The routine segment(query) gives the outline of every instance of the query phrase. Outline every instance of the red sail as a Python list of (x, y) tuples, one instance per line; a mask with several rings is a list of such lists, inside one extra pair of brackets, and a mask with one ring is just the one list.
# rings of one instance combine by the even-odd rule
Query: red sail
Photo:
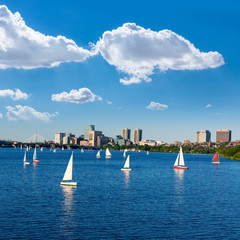
[(219, 157), (218, 152), (216, 152), (212, 160), (213, 161), (219, 161)]

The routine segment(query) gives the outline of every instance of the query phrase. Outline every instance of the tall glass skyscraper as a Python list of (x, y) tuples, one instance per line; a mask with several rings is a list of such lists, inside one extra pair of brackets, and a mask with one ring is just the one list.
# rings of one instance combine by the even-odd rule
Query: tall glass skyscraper
[(84, 138), (85, 140), (89, 140), (89, 131), (95, 131), (95, 125), (89, 125), (87, 126), (86, 126), (84, 134)]

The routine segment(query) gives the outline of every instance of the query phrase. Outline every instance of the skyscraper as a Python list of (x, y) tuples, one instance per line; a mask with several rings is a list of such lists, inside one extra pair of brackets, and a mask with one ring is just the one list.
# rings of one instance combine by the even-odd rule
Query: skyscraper
[(142, 139), (142, 130), (140, 129), (134, 129), (133, 132), (133, 144), (138, 144)]
[(203, 130), (196, 132), (196, 142), (199, 143), (203, 143), (211, 141), (211, 134), (209, 130)]
[(123, 128), (125, 129), (122, 129), (122, 135), (123, 139), (127, 140), (131, 140), (130, 139), (131, 130), (127, 128)]
[(95, 131), (95, 125), (89, 125), (87, 126), (86, 126), (84, 134), (84, 138), (85, 140), (89, 140), (89, 131)]
[(216, 131), (216, 142), (220, 142), (218, 143), (225, 142), (230, 142), (231, 140), (231, 130), (227, 129), (220, 129)]
[(63, 138), (65, 135), (65, 133), (56, 133), (55, 136), (55, 144), (63, 144)]

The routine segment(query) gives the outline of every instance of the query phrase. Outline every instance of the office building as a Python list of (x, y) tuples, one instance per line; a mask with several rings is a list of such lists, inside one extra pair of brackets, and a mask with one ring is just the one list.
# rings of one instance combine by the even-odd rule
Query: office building
[(130, 140), (130, 138), (131, 130), (127, 128), (123, 128), (125, 129), (122, 129), (122, 138), (126, 140)]
[(142, 139), (142, 130), (140, 129), (134, 129), (133, 132), (133, 144), (138, 144)]
[(55, 136), (55, 144), (63, 144), (63, 138), (65, 135), (65, 133), (56, 133)]
[(97, 140), (98, 136), (102, 136), (102, 131), (89, 131), (89, 146), (92, 147), (96, 147), (97, 145)]
[(216, 131), (216, 142), (221, 143), (226, 142), (230, 142), (231, 140), (231, 130), (227, 129), (220, 129)]
[(196, 142), (199, 143), (203, 143), (211, 141), (211, 132), (208, 130), (203, 130), (196, 132)]
[(120, 146), (125, 145), (127, 140), (122, 137), (121, 135), (117, 135), (114, 139), (114, 143), (115, 145), (119, 145)]
[(72, 139), (68, 136), (64, 136), (63, 139), (63, 143), (61, 143), (65, 145), (70, 144), (70, 139)]
[(84, 134), (84, 138), (85, 140), (89, 140), (89, 132), (91, 131), (95, 131), (95, 125), (90, 125), (86, 126)]

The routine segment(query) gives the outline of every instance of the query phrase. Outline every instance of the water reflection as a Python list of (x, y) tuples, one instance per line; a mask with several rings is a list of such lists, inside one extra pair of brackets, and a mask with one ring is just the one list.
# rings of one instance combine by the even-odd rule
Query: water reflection
[(128, 188), (129, 186), (129, 179), (130, 175), (129, 171), (123, 171), (124, 175), (124, 179), (125, 187)]
[(64, 199), (64, 206), (66, 211), (69, 212), (72, 210), (73, 200), (73, 192), (76, 187), (72, 186), (63, 186), (61, 185), (63, 191)]
[(174, 169), (175, 181), (175, 188), (176, 196), (179, 202), (178, 203), (178, 204), (182, 204), (182, 198), (184, 194), (184, 174), (185, 170), (179, 169)]
[(183, 184), (184, 174), (185, 170), (179, 169), (174, 169), (175, 177), (177, 183), (179, 184)]

